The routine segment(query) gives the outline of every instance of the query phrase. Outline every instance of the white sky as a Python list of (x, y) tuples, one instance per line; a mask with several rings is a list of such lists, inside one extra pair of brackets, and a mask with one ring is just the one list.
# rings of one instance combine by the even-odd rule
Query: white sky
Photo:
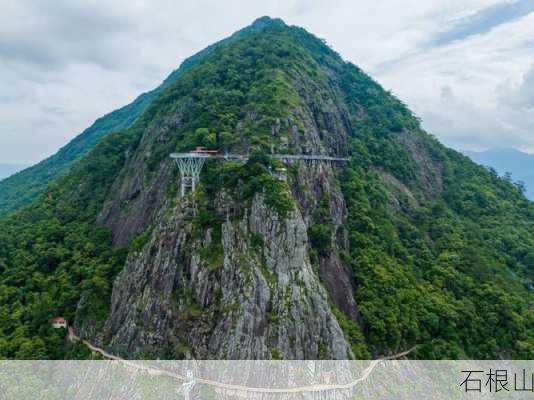
[(315, 1), (311, 0), (259, 1), (244, 0), (208, 1), (133, 0), (129, 1), (81, 0), (0, 0), (0, 163), (34, 163), (53, 153), (102, 115), (128, 103), (141, 93), (157, 86), (183, 59), (265, 15), (282, 18), (288, 24), (301, 26), (325, 40), (347, 60), (355, 63), (404, 101), (423, 121), (424, 127), (446, 144), (455, 148), (480, 150), (491, 147), (514, 147), (534, 153), (534, 0), (399, 0)]

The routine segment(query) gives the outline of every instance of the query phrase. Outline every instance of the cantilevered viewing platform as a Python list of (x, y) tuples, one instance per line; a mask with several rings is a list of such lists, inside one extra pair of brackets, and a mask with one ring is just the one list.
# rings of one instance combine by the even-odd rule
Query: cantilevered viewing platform
[[(239, 161), (245, 162), (249, 159), (249, 155), (225, 154), (221, 154), (214, 150), (208, 150), (203, 147), (198, 147), (194, 150), (186, 153), (173, 153), (169, 156), (176, 161), (181, 175), (181, 194), (183, 197), (188, 186), (194, 191), (199, 180), (201, 170), (206, 160), (213, 159)], [(286, 154), (269, 154), (270, 157), (287, 162), (301, 160), (308, 162), (328, 162), (341, 163), (349, 161), (349, 158), (328, 156), (324, 155), (306, 155), (302, 154), (298, 155)]]

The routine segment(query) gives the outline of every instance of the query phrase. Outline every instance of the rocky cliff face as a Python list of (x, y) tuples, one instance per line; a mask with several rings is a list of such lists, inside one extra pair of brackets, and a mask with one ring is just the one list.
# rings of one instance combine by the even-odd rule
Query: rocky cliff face
[[(111, 312), (106, 328), (106, 342), (128, 354), (161, 352), (161, 348), (168, 348), (169, 355), (202, 358), (239, 359), (265, 359), (282, 357), (292, 359), (314, 359), (325, 357), (344, 359), (350, 356), (350, 347), (347, 343), (329, 304), (328, 294), (310, 263), (307, 229), (299, 209), (295, 209), (285, 218), (281, 218), (257, 195), (242, 219), (232, 221), (228, 218), (221, 227), (220, 243), (215, 243), (210, 229), (197, 238), (192, 237), (192, 226), (185, 213), (192, 211), (181, 205), (177, 206), (168, 217), (162, 216), (149, 241), (140, 252), (131, 255), (124, 270), (114, 284)], [(221, 253), (214, 258), (212, 253), (220, 246)]]

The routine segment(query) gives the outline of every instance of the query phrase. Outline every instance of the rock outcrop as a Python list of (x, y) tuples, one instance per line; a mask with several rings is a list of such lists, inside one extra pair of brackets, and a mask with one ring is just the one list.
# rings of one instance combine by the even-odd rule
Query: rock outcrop
[[(169, 218), (163, 217), (152, 233), (152, 238), (139, 253), (132, 254), (124, 270), (115, 282), (110, 316), (106, 326), (105, 340), (117, 351), (129, 355), (143, 353), (161, 353), (161, 348), (168, 348), (168, 356), (183, 357), (235, 359), (266, 359), (273, 358), (306, 359), (329, 358), (344, 359), (350, 357), (350, 348), (329, 305), (328, 294), (310, 263), (308, 248), (307, 228), (298, 208), (282, 219), (266, 205), (261, 196), (257, 195), (242, 219), (222, 222), (220, 243), (214, 243), (209, 230), (201, 237), (195, 238), (192, 234), (192, 226), (187, 220), (186, 209), (178, 206)], [(218, 248), (222, 251), (218, 258), (205, 254)]]

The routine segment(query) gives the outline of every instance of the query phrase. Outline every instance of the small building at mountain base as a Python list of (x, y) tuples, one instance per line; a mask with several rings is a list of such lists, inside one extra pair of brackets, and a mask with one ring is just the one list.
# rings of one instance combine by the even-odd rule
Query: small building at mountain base
[(49, 320), (50, 324), (55, 328), (57, 329), (60, 328), (67, 328), (67, 322), (64, 317), (58, 316)]

